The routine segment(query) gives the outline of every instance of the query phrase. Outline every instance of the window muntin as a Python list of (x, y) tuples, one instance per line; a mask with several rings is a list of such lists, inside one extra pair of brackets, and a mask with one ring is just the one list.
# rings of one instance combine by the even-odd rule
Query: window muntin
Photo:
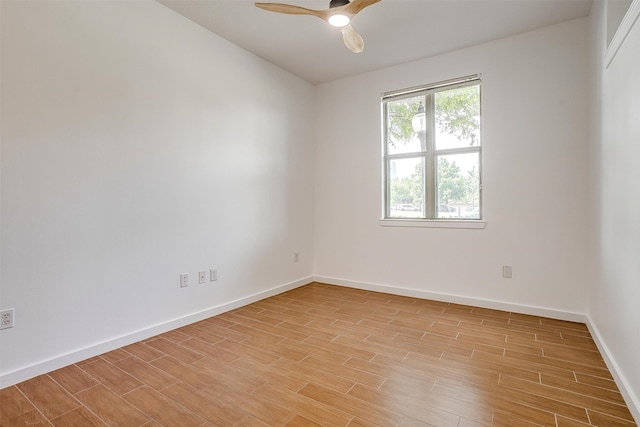
[(480, 111), (480, 76), (471, 76), (462, 79), (384, 94), (382, 98), (383, 115), (384, 201), (384, 219), (434, 219), (441, 220), (482, 219), (481, 198), (481, 134)]

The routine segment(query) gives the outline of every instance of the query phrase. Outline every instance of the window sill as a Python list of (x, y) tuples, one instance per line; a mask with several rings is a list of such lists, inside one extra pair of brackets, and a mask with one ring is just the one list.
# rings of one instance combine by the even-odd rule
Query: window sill
[(441, 220), (415, 219), (379, 219), (379, 226), (392, 227), (403, 227), (426, 228), (444, 228), (467, 229), (484, 229), (486, 226), (486, 221), (482, 220)]

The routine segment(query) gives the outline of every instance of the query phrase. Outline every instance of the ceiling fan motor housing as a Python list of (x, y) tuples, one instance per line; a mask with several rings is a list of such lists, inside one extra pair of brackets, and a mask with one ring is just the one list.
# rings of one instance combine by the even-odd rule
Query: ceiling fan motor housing
[(348, 0), (331, 0), (330, 3), (329, 7), (331, 8), (343, 6), (348, 4), (351, 2)]
[(351, 20), (359, 11), (382, 0), (330, 0), (329, 9), (325, 10), (308, 9), (303, 7), (284, 3), (268, 3), (256, 2), (255, 5), (260, 8), (268, 11), (296, 15), (311, 15), (323, 20), (339, 30), (342, 34), (345, 46), (354, 53), (359, 53), (363, 51), (364, 45), (363, 39), (354, 29), (350, 24)]

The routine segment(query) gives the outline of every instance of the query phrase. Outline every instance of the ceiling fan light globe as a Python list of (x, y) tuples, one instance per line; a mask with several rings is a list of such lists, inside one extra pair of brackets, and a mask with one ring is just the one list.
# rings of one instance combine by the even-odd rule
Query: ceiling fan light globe
[(342, 14), (337, 14), (330, 16), (328, 19), (329, 24), (335, 27), (340, 28), (345, 26), (349, 24), (351, 19), (347, 16)]

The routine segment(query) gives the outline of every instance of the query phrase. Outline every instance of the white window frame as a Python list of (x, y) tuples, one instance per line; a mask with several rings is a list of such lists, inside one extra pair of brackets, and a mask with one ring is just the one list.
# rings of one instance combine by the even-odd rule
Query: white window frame
[[(480, 138), (480, 144), (468, 147), (435, 150), (435, 141), (434, 132), (426, 132), (426, 148), (420, 152), (388, 154), (387, 117), (387, 103), (391, 101), (420, 96), (426, 97), (424, 105), (426, 114), (427, 126), (431, 128), (435, 127), (433, 109), (433, 95), (438, 92), (462, 87), (478, 85), (481, 90), (481, 75), (477, 74), (427, 85), (385, 93), (381, 94), (383, 179), (382, 216), (379, 225), (386, 226), (451, 228), (485, 228), (486, 223), (484, 219), (482, 197), (483, 190), (482, 181), (482, 138)], [(440, 155), (477, 153), (479, 162), (479, 206), (480, 218), (436, 218), (436, 192), (437, 180), (435, 162)], [(425, 218), (402, 218), (390, 216), (390, 165), (392, 160), (421, 157), (424, 163), (424, 212)], [(482, 119), (479, 130), (482, 131)]]

